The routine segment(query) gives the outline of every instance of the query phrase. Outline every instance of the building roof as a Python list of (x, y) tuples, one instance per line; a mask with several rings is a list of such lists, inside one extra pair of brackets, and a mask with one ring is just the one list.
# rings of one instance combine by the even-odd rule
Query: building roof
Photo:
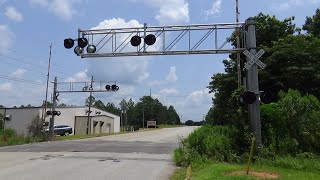
[[(5, 107), (0, 107), (0, 111), (2, 109), (8, 109), (6, 110), (11, 109), (34, 109), (45, 108), (41, 106), (36, 106), (38, 107), (20, 107), (12, 108), (14, 107), (9, 108)], [(64, 109), (75, 108), (88, 108), (88, 106), (66, 106), (62, 107), (56, 107), (57, 109), (66, 108)], [(113, 115), (117, 116), (119, 116), (115, 114), (101, 109), (94, 107), (90, 107), (93, 108), (109, 113)], [(51, 106), (49, 107), (48, 105), (47, 109), (50, 109), (51, 107)]]

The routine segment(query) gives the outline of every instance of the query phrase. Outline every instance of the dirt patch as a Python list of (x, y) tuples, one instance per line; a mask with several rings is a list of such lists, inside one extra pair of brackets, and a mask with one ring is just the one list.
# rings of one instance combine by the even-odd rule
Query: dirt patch
[[(275, 179), (279, 178), (279, 175), (275, 173), (265, 172), (259, 172), (253, 171), (249, 171), (249, 173), (247, 174), (252, 175), (257, 178), (273, 179)], [(229, 172), (223, 174), (227, 175), (246, 175), (246, 171), (237, 171), (233, 172)]]

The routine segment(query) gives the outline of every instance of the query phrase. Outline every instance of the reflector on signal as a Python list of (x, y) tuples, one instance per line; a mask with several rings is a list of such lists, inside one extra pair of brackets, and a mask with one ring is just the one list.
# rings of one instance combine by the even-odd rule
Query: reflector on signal
[(94, 45), (89, 45), (87, 48), (87, 52), (90, 53), (95, 53), (96, 51), (96, 46)]
[(74, 53), (79, 56), (79, 55), (83, 54), (83, 48), (82, 48), (78, 46), (77, 45), (74, 49)]

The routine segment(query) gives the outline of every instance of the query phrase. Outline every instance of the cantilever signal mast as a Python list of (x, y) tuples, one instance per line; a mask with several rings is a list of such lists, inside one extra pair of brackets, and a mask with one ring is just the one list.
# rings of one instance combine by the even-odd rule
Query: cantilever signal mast
[[(238, 83), (238, 88), (242, 87), (241, 86), (241, 71), (240, 56), (240, 52), (237, 52), (237, 67)], [(239, 8), (239, 0), (236, 0), (236, 22), (239, 23), (239, 13), (240, 15)], [(237, 42), (237, 48), (241, 47), (240, 46), (240, 30), (238, 27), (236, 30), (237, 40), (236, 38)]]

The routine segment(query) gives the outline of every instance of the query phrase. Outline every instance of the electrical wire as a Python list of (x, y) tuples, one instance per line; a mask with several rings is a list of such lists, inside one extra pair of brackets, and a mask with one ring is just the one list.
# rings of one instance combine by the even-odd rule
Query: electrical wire
[(25, 79), (12, 77), (4, 75), (0, 75), (0, 79), (3, 79), (13, 81), (24, 83), (36, 85), (43, 86), (46, 84), (39, 82)]
[[(5, 58), (19, 62), (20, 62), (27, 65), (31, 65), (38, 69), (40, 69), (43, 71), (41, 72), (46, 72), (44, 71), (43, 70), (47, 68), (48, 67), (38, 65), (33, 63), (27, 62), (26, 62), (20, 58), (17, 58), (5, 55), (0, 53), (0, 57), (1, 56)], [(59, 73), (60, 74), (64, 74), (64, 76), (74, 76), (72, 75), (58, 70), (54, 70), (54, 71)]]

